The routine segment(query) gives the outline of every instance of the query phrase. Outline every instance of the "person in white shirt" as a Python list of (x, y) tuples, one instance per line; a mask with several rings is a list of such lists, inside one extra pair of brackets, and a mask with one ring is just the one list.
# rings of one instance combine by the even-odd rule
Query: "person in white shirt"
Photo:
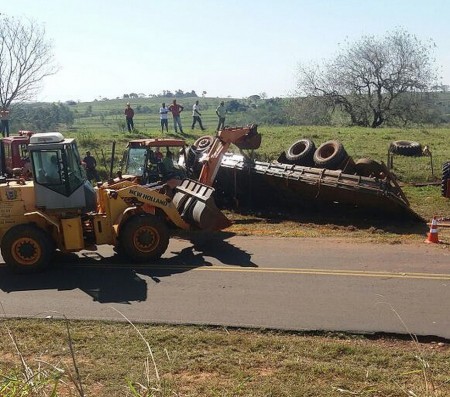
[(205, 129), (202, 124), (201, 117), (200, 109), (199, 105), (199, 101), (197, 100), (193, 106), (193, 110), (192, 117), (193, 115), (193, 120), (191, 128), (194, 129), (196, 122), (198, 122), (200, 127), (203, 132)]
[(159, 111), (160, 117), (161, 130), (162, 134), (164, 131), (164, 127), (166, 130), (167, 133), (168, 131), (168, 114), (169, 110), (166, 106), (165, 103), (162, 103), (162, 106)]

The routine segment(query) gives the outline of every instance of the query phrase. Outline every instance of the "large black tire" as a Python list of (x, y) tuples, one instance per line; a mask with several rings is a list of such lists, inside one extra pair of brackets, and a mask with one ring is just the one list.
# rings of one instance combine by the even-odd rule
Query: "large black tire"
[(413, 141), (395, 141), (390, 144), (390, 146), (389, 151), (392, 153), (405, 156), (421, 156), (422, 152), (422, 147), (420, 143)]
[(286, 164), (288, 164), (289, 163), (286, 157), (286, 152), (284, 151), (282, 152), (281, 152), (276, 161), (279, 163)]
[(169, 232), (167, 227), (163, 221), (156, 216), (152, 215), (135, 215), (126, 221), (125, 225), (120, 229), (119, 244), (120, 250), (123, 255), (134, 262), (141, 263), (158, 259), (167, 249), (169, 242)]
[(4, 261), (10, 270), (16, 273), (30, 273), (44, 270), (49, 265), (55, 250), (52, 240), (46, 232), (33, 224), (16, 225), (7, 231), (2, 240), (1, 251)]
[(208, 150), (211, 146), (213, 143), (215, 138), (212, 136), (202, 136), (195, 141), (193, 145), (195, 148), (197, 152), (204, 152)]
[(303, 166), (310, 166), (314, 164), (313, 157), (316, 147), (313, 141), (309, 139), (300, 139), (290, 146), (285, 153), (286, 158), (288, 162), (296, 165)]
[(356, 174), (361, 176), (368, 177), (372, 177), (379, 178), (384, 176), (384, 171), (383, 166), (379, 163), (371, 159), (367, 158), (362, 158), (357, 160), (354, 167)]
[(448, 180), (450, 180), (450, 161), (444, 163), (442, 169), (442, 181), (441, 188), (442, 196), (450, 198), (450, 192), (447, 188)]
[(339, 141), (334, 140), (330, 140), (322, 144), (315, 152), (313, 158), (315, 165), (320, 168), (334, 169), (339, 169), (344, 163), (348, 158), (348, 155), (343, 146)]

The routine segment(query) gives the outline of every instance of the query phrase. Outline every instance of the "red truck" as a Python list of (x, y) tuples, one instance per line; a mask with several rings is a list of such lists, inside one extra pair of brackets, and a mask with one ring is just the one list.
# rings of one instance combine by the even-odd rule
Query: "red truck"
[(18, 135), (14, 135), (0, 139), (0, 146), (1, 174), (10, 177), (16, 174), (21, 175), (29, 160), (28, 153), (28, 149), (27, 149), (31, 135), (33, 135), (33, 131), (19, 131)]

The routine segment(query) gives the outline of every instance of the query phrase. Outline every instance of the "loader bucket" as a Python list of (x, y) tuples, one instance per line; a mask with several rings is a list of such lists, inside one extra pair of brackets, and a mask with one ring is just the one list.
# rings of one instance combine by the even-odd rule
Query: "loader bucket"
[(232, 224), (228, 219), (217, 207), (212, 195), (215, 190), (211, 187), (190, 179), (185, 179), (176, 189), (173, 202), (184, 221), (203, 230), (213, 231), (225, 229)]
[(252, 150), (257, 149), (260, 147), (262, 138), (260, 134), (257, 132), (257, 125), (251, 125), (249, 132), (241, 138), (236, 142), (235, 143), (236, 146), (241, 149)]

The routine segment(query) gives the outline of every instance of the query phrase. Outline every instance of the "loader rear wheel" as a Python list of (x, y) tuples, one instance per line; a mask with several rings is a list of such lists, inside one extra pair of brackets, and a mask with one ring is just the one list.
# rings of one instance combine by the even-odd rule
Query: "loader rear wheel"
[(44, 270), (50, 263), (54, 250), (54, 245), (47, 233), (38, 227), (31, 224), (21, 225), (12, 227), (5, 235), (2, 242), (1, 252), (6, 264), (10, 270), (16, 273), (30, 273)]
[(169, 232), (167, 227), (157, 216), (149, 215), (137, 215), (129, 219), (123, 227), (120, 233), (120, 245), (123, 255), (135, 262), (139, 263), (158, 259), (167, 249), (169, 241)]

